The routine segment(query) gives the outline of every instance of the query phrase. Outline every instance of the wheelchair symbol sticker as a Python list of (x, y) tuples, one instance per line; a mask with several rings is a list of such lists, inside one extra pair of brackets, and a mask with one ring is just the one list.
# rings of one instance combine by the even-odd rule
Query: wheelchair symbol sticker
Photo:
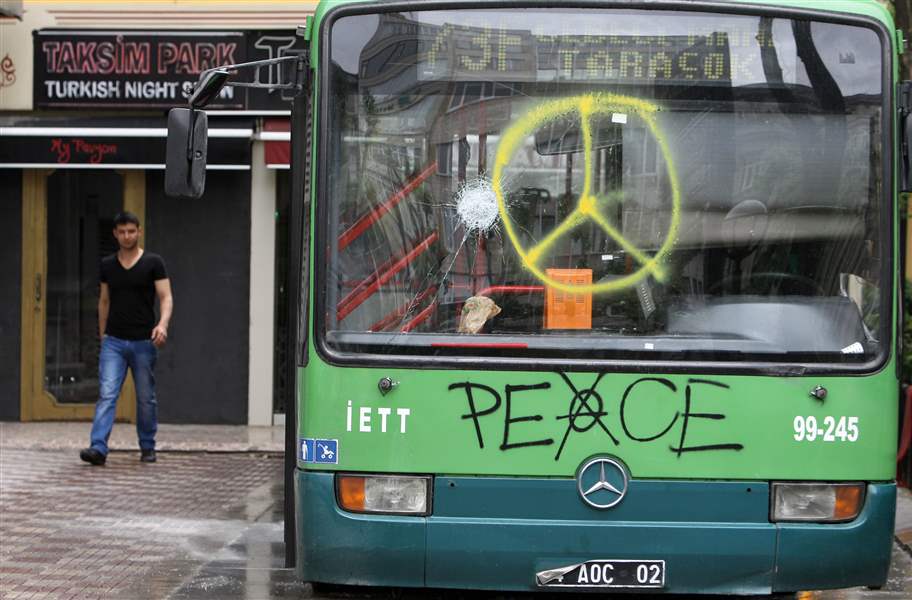
[(338, 464), (338, 441), (334, 439), (315, 439), (314, 463), (331, 464)]

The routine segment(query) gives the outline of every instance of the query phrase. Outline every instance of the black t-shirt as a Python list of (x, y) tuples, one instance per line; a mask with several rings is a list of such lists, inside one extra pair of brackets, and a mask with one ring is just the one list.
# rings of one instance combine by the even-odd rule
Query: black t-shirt
[(168, 277), (163, 259), (157, 254), (144, 252), (137, 262), (129, 269), (124, 269), (115, 254), (103, 258), (100, 267), (100, 281), (107, 284), (109, 288), (110, 307), (105, 331), (107, 335), (128, 340), (139, 340), (150, 339), (152, 330), (155, 325), (154, 302), (156, 297), (154, 282)]

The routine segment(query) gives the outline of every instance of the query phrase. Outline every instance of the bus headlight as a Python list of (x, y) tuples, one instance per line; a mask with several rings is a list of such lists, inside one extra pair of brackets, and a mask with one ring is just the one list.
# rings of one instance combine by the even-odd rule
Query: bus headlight
[(429, 515), (431, 480), (429, 476), (373, 475), (362, 475), (340, 474), (336, 476), (337, 501), (340, 507), (349, 512), (412, 515)]
[(772, 499), (771, 522), (788, 521), (841, 522), (853, 520), (859, 513), (864, 501), (865, 483), (772, 483)]

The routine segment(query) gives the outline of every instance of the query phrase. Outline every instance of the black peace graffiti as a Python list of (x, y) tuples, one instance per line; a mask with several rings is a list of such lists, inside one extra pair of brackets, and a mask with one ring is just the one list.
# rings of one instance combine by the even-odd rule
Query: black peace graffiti
[[(671, 380), (660, 377), (643, 377), (628, 385), (618, 402), (616, 413), (621, 428), (616, 436), (605, 420), (611, 413), (605, 399), (596, 388), (607, 373), (599, 373), (589, 387), (579, 389), (565, 373), (557, 372), (569, 389), (569, 404), (565, 413), (553, 416), (556, 422), (567, 422), (553, 460), (559, 460), (572, 434), (585, 434), (597, 427), (615, 446), (620, 446), (622, 439), (640, 443), (652, 443), (670, 434), (679, 423), (680, 433), (667, 449), (679, 457), (687, 453), (711, 451), (740, 451), (745, 446), (736, 442), (698, 443), (688, 436), (688, 427), (693, 419), (721, 421), (726, 418), (726, 414), (698, 411), (695, 407), (697, 391), (704, 386), (730, 390), (727, 384), (707, 379), (689, 378), (682, 392)], [(533, 446), (547, 446), (555, 444), (555, 437), (537, 437), (531, 434), (531, 424), (543, 422), (546, 418), (540, 414), (524, 414), (518, 416), (517, 402), (524, 392), (552, 389), (551, 383), (547, 381), (532, 385), (505, 385), (503, 396), (498, 390), (483, 384), (466, 381), (449, 385), (448, 391), (464, 390), (469, 412), (460, 416), (462, 420), (471, 420), (480, 450), (485, 447), (480, 419), (496, 416), (503, 406), (503, 433), (499, 450), (506, 451)], [(672, 401), (682, 403), (668, 422), (656, 427), (654, 423), (637, 423), (629, 408), (643, 398), (649, 384), (662, 386), (658, 389)], [(639, 429), (644, 426), (654, 428), (646, 434)], [(519, 424), (524, 424), (525, 432), (519, 431)], [(539, 435), (544, 427), (538, 427)]]

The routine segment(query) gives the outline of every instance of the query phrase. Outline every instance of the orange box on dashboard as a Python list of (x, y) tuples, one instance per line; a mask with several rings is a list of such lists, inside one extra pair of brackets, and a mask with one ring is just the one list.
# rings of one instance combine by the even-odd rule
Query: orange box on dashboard
[[(592, 329), (592, 292), (569, 292), (547, 286), (545, 298), (544, 329)], [(592, 284), (592, 269), (547, 269), (546, 274), (550, 279), (575, 287), (584, 287)]]

